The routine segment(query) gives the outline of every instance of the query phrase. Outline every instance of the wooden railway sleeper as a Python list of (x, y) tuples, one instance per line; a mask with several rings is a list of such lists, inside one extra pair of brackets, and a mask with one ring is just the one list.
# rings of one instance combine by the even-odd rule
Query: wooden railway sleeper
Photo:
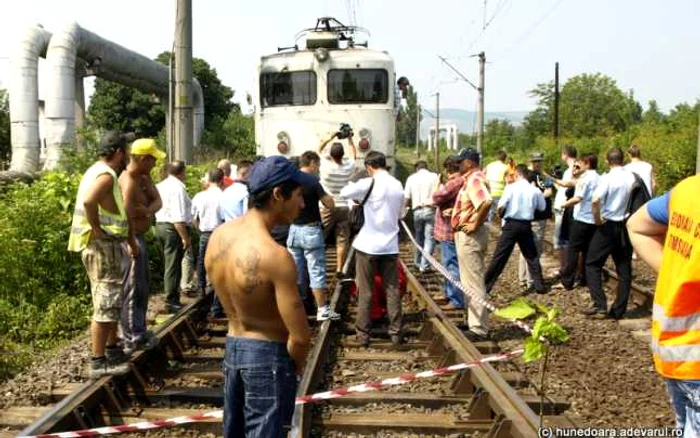
[(439, 336), (435, 336), (432, 340), (431, 343), (427, 349), (427, 351), (430, 356), (440, 356), (444, 355), (446, 351), (446, 347), (445, 347), (443, 338)]
[(184, 326), (184, 335), (187, 340), (190, 347), (196, 347), (199, 345), (197, 332), (196, 332), (194, 327), (193, 327), (191, 319), (186, 319)]
[(475, 386), (472, 381), (472, 375), (471, 370), (467, 369), (458, 372), (455, 376), (454, 380), (452, 381), (451, 388), (454, 394), (473, 394), (475, 391)]
[(432, 323), (428, 321), (424, 322), (424, 323), (418, 336), (418, 340), (421, 341), (429, 341), (435, 338), (435, 332)]
[(492, 410), (490, 406), (489, 399), (489, 394), (482, 388), (477, 388), (472, 397), (468, 410), (470, 419), (492, 419)]
[(93, 428), (97, 426), (91, 419), (87, 414), (87, 411), (83, 405), (79, 405), (74, 409), (72, 410), (72, 414), (73, 414), (78, 424), (81, 429), (88, 429)]
[(495, 419), (491, 430), (487, 433), (486, 438), (510, 438), (512, 435), (510, 431), (512, 424), (504, 415), (498, 414)]
[(440, 368), (445, 367), (456, 364), (456, 353), (453, 349), (449, 349), (443, 356), (439, 363), (437, 367)]

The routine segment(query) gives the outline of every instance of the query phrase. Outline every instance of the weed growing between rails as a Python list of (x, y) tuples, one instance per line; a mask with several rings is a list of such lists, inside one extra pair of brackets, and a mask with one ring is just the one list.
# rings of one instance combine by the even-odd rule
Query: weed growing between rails
[(525, 341), (523, 357), (524, 362), (531, 362), (543, 359), (540, 368), (540, 397), (539, 428), (543, 428), (544, 406), (546, 394), (546, 371), (551, 346), (564, 344), (569, 339), (568, 332), (555, 320), (560, 311), (556, 308), (550, 309), (541, 304), (531, 302), (522, 297), (515, 300), (505, 307), (495, 311), (494, 315), (510, 320), (536, 319), (530, 335)]

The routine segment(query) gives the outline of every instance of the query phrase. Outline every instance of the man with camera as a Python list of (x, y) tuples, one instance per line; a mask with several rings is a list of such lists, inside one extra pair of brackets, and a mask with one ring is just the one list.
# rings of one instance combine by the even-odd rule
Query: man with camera
[[(320, 170), (320, 179), (322, 187), (333, 199), (335, 206), (331, 209), (323, 207), (320, 212), (326, 240), (333, 231), (335, 239), (337, 255), (336, 276), (340, 277), (342, 268), (344, 264), (350, 237), (350, 232), (348, 222), (348, 216), (349, 210), (348, 201), (340, 196), (340, 192), (348, 183), (351, 176), (356, 170), (357, 151), (353, 141), (354, 134), (350, 125), (343, 123), (337, 132), (321, 144), (318, 151), (322, 159)], [(346, 139), (351, 150), (352, 158), (346, 156), (343, 144), (338, 141), (332, 143), (329, 151), (324, 152), (324, 148), (335, 139), (340, 140)]]

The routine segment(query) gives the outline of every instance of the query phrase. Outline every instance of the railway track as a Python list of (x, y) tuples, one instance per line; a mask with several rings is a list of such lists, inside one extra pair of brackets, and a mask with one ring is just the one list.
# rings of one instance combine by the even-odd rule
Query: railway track
[[(631, 289), (629, 302), (633, 304), (638, 308), (646, 311), (651, 312), (653, 304), (654, 290), (643, 286), (633, 281)], [(612, 290), (616, 289), (619, 283), (619, 278), (615, 271), (607, 267), (603, 267), (603, 277), (604, 281)], [(554, 254), (554, 248), (553, 241), (549, 238), (544, 239), (545, 251), (551, 254)]]
[[(539, 393), (512, 362), (494, 362), (452, 374), (393, 387), (388, 390), (354, 394), (317, 403), (297, 405), (294, 416), (295, 436), (443, 436), (536, 437), (539, 424), (538, 412), (543, 409), (547, 426), (574, 427), (564, 414), (570, 403), (550, 396), (541, 404)], [(226, 320), (207, 320), (208, 298), (193, 302), (155, 330), (161, 344), (158, 349), (133, 355), (130, 373), (124, 376), (103, 378), (83, 384), (51, 389), (49, 398), (53, 405), (11, 408), (0, 413), (5, 426), (12, 424), (9, 435), (36, 435), (193, 416), (222, 408), (223, 402), (221, 363), (223, 359), (226, 331)], [(405, 344), (394, 349), (383, 326), (377, 324), (370, 349), (364, 349), (354, 341), (352, 324), (355, 308), (348, 294), (349, 282), (337, 283), (333, 289), (332, 304), (345, 315), (340, 322), (327, 321), (314, 326), (315, 342), (297, 394), (301, 396), (332, 389), (480, 359), (498, 351), (498, 345), (491, 341), (471, 343), (459, 328), (462, 312), (444, 312), (430, 296), (441, 291), (443, 281), (435, 274), (416, 278), (404, 264), (409, 291), (404, 298)], [(196, 436), (206, 433), (221, 434), (221, 419), (210, 419), (149, 433), (153, 436)], [(328, 271), (334, 272), (334, 256), (330, 255)], [(411, 259), (410, 251), (402, 251), (402, 260)]]

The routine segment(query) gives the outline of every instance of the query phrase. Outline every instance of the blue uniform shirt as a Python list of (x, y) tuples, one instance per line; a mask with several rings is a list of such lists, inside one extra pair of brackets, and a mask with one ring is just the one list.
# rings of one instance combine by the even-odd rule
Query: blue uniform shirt
[(248, 201), (249, 195), (247, 186), (241, 182), (237, 182), (224, 190), (220, 200), (220, 208), (221, 214), (225, 222), (228, 222), (242, 216), (247, 210)]
[(593, 197), (600, 200), (601, 218), (605, 220), (620, 222), (624, 220), (627, 212), (627, 205), (635, 179), (632, 173), (619, 166), (610, 168), (610, 171), (599, 178)]
[(573, 215), (575, 220), (586, 223), (591, 224), (595, 223), (592, 212), (591, 204), (592, 198), (600, 176), (595, 170), (589, 170), (580, 176), (575, 189), (574, 197), (578, 197), (582, 200), (575, 205)]
[(531, 184), (524, 178), (520, 178), (515, 182), (506, 186), (498, 204), (498, 208), (504, 208), (503, 219), (509, 219), (531, 221), (534, 219), (535, 211), (543, 211), (546, 206), (545, 198), (540, 190)]

